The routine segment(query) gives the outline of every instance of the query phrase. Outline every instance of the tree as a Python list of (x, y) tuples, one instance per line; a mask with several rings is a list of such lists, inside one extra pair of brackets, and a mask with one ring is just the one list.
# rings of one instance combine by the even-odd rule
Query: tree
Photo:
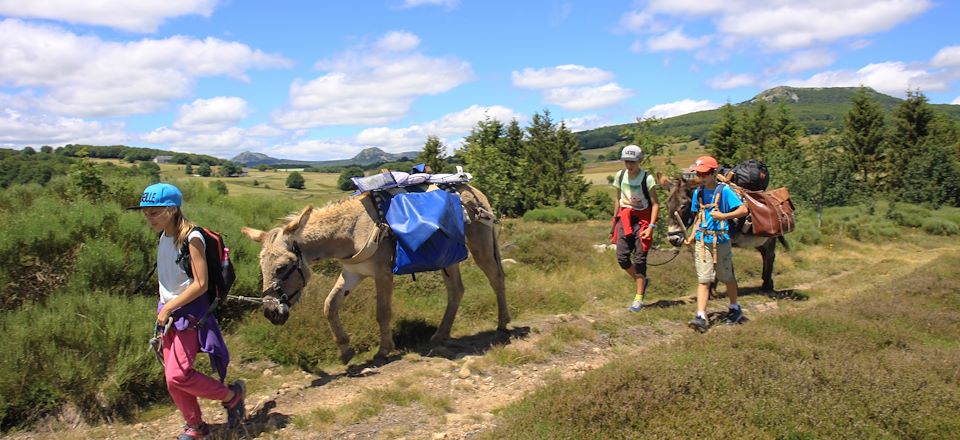
[(290, 174), (286, 180), (286, 187), (294, 189), (305, 189), (305, 181), (302, 175), (298, 172), (295, 171)]
[(356, 177), (364, 177), (364, 170), (358, 166), (349, 166), (342, 171), (338, 177), (338, 181), (337, 184), (338, 188), (344, 191), (355, 190), (356, 188), (351, 178)]
[(749, 112), (745, 111), (744, 115), (743, 129), (744, 137), (743, 144), (738, 151), (738, 160), (744, 160), (753, 159), (764, 160), (766, 154), (771, 142), (774, 137), (774, 126), (773, 119), (769, 113), (766, 101), (761, 100), (756, 107), (756, 111), (751, 115)]
[(137, 167), (141, 173), (150, 177), (152, 182), (159, 182), (160, 178), (160, 166), (154, 162), (148, 161), (144, 161), (139, 163)]
[(432, 135), (427, 138), (423, 149), (414, 161), (416, 162), (425, 164), (430, 168), (433, 173), (441, 173), (447, 158), (446, 147), (437, 136), (432, 136)]
[(456, 153), (462, 158), (466, 168), (474, 177), (473, 183), (485, 193), (497, 212), (503, 213), (508, 209), (503, 203), (505, 197), (509, 193), (505, 169), (507, 162), (498, 148), (498, 144), (504, 135), (504, 127), (500, 121), (486, 116), (484, 120), (478, 122), (469, 135), (465, 138), (463, 147)]
[(206, 163), (201, 163), (198, 168), (198, 174), (203, 177), (208, 177), (211, 175), (212, 171), (210, 165)]
[(743, 137), (742, 128), (732, 105), (728, 102), (721, 108), (720, 119), (711, 129), (708, 139), (707, 150), (721, 165), (731, 166), (736, 163), (737, 153), (741, 146)]
[(575, 135), (566, 127), (565, 122), (561, 122), (556, 131), (557, 150), (559, 154), (559, 171), (562, 175), (559, 198), (561, 203), (575, 208), (583, 196), (588, 192), (590, 186), (581, 176), (584, 166), (584, 161)]
[(80, 196), (85, 197), (93, 201), (99, 201), (102, 196), (106, 193), (108, 189), (107, 185), (103, 182), (101, 170), (92, 162), (88, 160), (81, 160), (72, 167), (70, 174), (70, 178), (73, 190)]
[(873, 167), (880, 157), (882, 151), (885, 132), (884, 117), (882, 109), (875, 99), (866, 93), (866, 88), (861, 87), (855, 96), (851, 99), (852, 107), (845, 116), (845, 123), (843, 133), (844, 146), (852, 157), (852, 164), (866, 191), (871, 193), (874, 186), (870, 179), (874, 171)]
[(52, 154), (55, 152), (54, 151), (53, 147), (44, 145), (46, 146), (44, 146), (41, 147), (41, 152), (45, 154)]
[(903, 177), (903, 170), (908, 167), (911, 158), (925, 156), (923, 150), (929, 131), (929, 126), (934, 118), (934, 114), (928, 103), (927, 99), (920, 91), (908, 91), (906, 100), (899, 104), (894, 111), (894, 127), (889, 139), (886, 149), (886, 184), (895, 198), (899, 196), (905, 181)]
[[(654, 117), (649, 118), (638, 118), (636, 124), (632, 124), (621, 130), (621, 136), (630, 143), (639, 146), (644, 153), (644, 157), (641, 163), (641, 167), (648, 167), (652, 158), (662, 154), (664, 149), (668, 145), (668, 140), (665, 136), (656, 134), (654, 131), (655, 127), (662, 124), (662, 119)], [(620, 158), (619, 152), (616, 152), (616, 159)]]
[(187, 163), (184, 168), (184, 173), (187, 175), (193, 175), (194, 170), (193, 169), (192, 165), (189, 163)]
[(220, 175), (224, 177), (228, 177), (240, 175), (243, 171), (242, 167), (238, 164), (231, 161), (226, 161), (220, 168)]

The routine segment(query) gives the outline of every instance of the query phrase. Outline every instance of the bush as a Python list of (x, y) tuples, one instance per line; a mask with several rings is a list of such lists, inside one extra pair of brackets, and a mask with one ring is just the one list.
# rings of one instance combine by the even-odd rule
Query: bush
[(286, 181), (286, 187), (294, 189), (305, 189), (305, 181), (301, 174), (295, 171), (291, 173), (288, 177)]
[(587, 216), (584, 213), (568, 207), (562, 206), (557, 207), (539, 208), (526, 212), (523, 216), (523, 220), (528, 221), (538, 221), (548, 223), (575, 223), (587, 220)]
[(609, 194), (602, 192), (594, 191), (579, 199), (575, 208), (583, 213), (590, 219), (599, 220), (608, 219), (612, 212), (613, 203)]
[(940, 235), (945, 236), (956, 235), (960, 232), (960, 228), (957, 224), (950, 221), (938, 218), (927, 218), (922, 223), (922, 229), (927, 233), (933, 235)]
[(221, 195), (228, 195), (228, 189), (224, 182), (220, 180), (215, 180), (217, 181), (210, 182), (209, 187)]

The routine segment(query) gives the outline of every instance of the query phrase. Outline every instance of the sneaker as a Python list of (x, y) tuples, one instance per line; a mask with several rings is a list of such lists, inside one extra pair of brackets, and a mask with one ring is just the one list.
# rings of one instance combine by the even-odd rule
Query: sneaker
[(640, 300), (634, 300), (628, 310), (632, 312), (640, 312), (642, 309), (644, 305), (642, 301)]
[(696, 316), (695, 318), (688, 322), (688, 327), (689, 327), (701, 333), (705, 333), (709, 328), (709, 324), (706, 319), (699, 316)]
[(201, 424), (197, 427), (192, 427), (188, 425), (185, 425), (184, 430), (177, 438), (177, 440), (191, 440), (202, 439), (209, 434), (209, 428), (206, 423), (201, 422)]
[(727, 314), (723, 321), (724, 323), (729, 325), (742, 323), (743, 315), (742, 308), (728, 308)]
[(241, 425), (245, 417), (245, 405), (244, 401), (245, 397), (245, 383), (241, 380), (237, 380), (228, 387), (236, 394), (232, 400), (222, 405), (227, 412), (227, 425), (230, 429), (235, 428)]

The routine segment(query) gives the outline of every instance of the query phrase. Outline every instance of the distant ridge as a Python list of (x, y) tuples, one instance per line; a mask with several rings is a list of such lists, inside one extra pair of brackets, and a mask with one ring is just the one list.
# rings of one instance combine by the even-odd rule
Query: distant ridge
[[(785, 103), (799, 124), (803, 126), (809, 134), (819, 134), (831, 129), (842, 129), (844, 118), (851, 106), (851, 98), (858, 92), (859, 87), (806, 88), (779, 86), (765, 90), (748, 100), (734, 105), (739, 111), (757, 105), (762, 101), (773, 104)], [(710, 129), (720, 118), (720, 108), (686, 114), (665, 119), (653, 130), (658, 134), (696, 139), (705, 139)], [(632, 124), (618, 124), (575, 133), (582, 149), (586, 150), (607, 147), (624, 140), (620, 134), (621, 130)], [(866, 87), (867, 94), (877, 101), (888, 114), (895, 107), (904, 100), (881, 93)], [(960, 121), (960, 105), (940, 104), (931, 104), (932, 109)]]
[(367, 166), (372, 164), (399, 161), (404, 159), (413, 160), (419, 155), (419, 151), (415, 151), (398, 153), (388, 153), (376, 147), (371, 147), (363, 150), (352, 158), (348, 159), (321, 161), (308, 161), (274, 158), (265, 154), (246, 151), (239, 154), (230, 160), (234, 162), (249, 167), (261, 165), (287, 164), (318, 167), (333, 166), (346, 166), (350, 165)]

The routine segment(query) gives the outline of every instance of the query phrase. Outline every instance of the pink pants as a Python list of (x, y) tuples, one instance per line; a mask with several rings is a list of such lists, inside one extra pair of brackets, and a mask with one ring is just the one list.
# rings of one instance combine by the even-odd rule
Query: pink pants
[(202, 421), (201, 410), (196, 397), (201, 397), (212, 400), (224, 400), (229, 394), (230, 390), (220, 381), (196, 371), (193, 367), (195, 359), (199, 350), (198, 332), (194, 329), (179, 331), (172, 327), (168, 333), (163, 337), (163, 355), (165, 366), (165, 377), (168, 390), (176, 406), (182, 414), (187, 424), (197, 427)]

